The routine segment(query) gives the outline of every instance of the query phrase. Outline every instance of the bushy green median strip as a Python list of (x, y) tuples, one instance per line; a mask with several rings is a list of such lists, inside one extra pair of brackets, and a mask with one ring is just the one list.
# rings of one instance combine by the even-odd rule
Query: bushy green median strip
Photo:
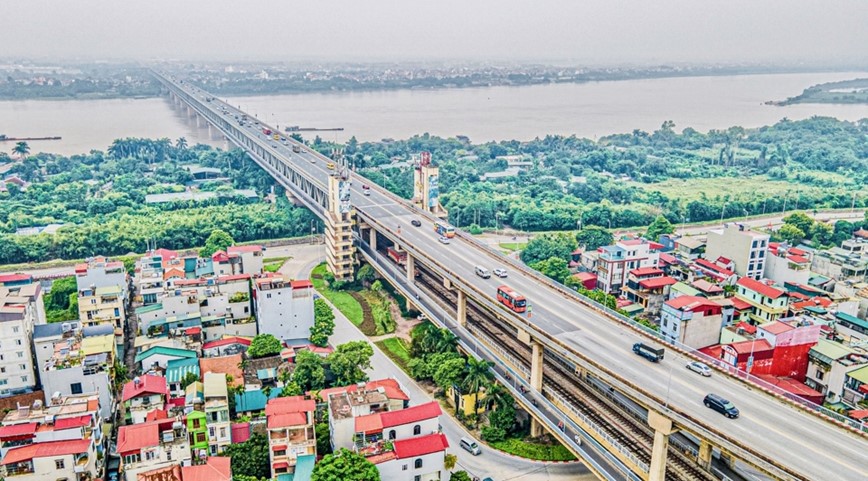
[(328, 288), (322, 276), (327, 272), (327, 268), (325, 264), (321, 264), (311, 271), (311, 281), (318, 292), (327, 299), (356, 326), (361, 325), (363, 318), (363, 314), (361, 306), (348, 292), (339, 291), (335, 291)]
[(504, 452), (517, 456), (528, 459), (543, 461), (572, 461), (576, 460), (575, 456), (565, 447), (559, 444), (550, 445), (546, 444), (537, 444), (530, 440), (518, 438), (512, 438), (501, 441), (490, 443), (492, 447)]

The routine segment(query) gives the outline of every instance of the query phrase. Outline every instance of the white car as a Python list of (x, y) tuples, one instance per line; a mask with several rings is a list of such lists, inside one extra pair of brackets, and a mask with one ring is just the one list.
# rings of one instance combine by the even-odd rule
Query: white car
[(705, 364), (697, 361), (693, 361), (686, 365), (687, 369), (697, 373), (705, 377), (710, 377), (712, 373), (711, 368)]
[(449, 244), (450, 242), (450, 241), (447, 237), (443, 236), (440, 236), (439, 239), (438, 239), (440, 243), (445, 244)]
[(492, 271), (495, 276), (502, 278), (506, 278), (508, 275), (506, 270), (501, 268), (497, 268)]

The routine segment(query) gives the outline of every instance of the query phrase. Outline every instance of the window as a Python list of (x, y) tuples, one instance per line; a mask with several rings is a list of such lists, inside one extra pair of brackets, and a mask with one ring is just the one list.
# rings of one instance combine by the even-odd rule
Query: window
[(419, 425), (415, 425), (413, 429), (413, 434), (415, 435), (419, 435), (421, 432), (421, 426)]
[(197, 433), (196, 436), (196, 442), (198, 443), (202, 443), (206, 442), (206, 434), (204, 433)]
[(220, 429), (220, 436), (221, 438), (225, 438), (226, 436), (226, 428), (222, 427)]
[(70, 390), (71, 394), (81, 394), (83, 393), (82, 384), (80, 383), (74, 383), (70, 384)]
[(193, 420), (193, 428), (195, 429), (199, 429), (201, 420), (197, 418)]
[(271, 293), (267, 293), (266, 296), (266, 298), (270, 299), (271, 297)]
[(417, 475), (415, 476), (414, 477), (414, 481), (421, 481), (421, 475)]
[(28, 381), (28, 376), (21, 376), (21, 381), (25, 383), (29, 382)]
[(396, 439), (396, 431), (394, 430), (390, 430), (388, 434), (388, 438), (389, 440), (393, 440)]
[(26, 370), (27, 368), (28, 367), (24, 364), (20, 364), (19, 367), (20, 370)]
[(822, 380), (824, 376), (824, 372), (818, 369), (817, 368), (816, 377), (818, 380)]
[(20, 351), (16, 353), (19, 358), (23, 358), (24, 357), (24, 353)]
[(0, 367), (0, 373), (4, 373), (6, 372), (6, 368), (4, 367)]
[(417, 458), (414, 462), (414, 465), (415, 469), (419, 469), (422, 468), (423, 464), (423, 460), (421, 458)]
[(141, 460), (140, 454), (136, 453), (137, 454), (128, 455), (124, 456), (124, 464), (130, 464), (137, 463)]
[(60, 459), (62, 460), (55, 460), (55, 463), (56, 469), (60, 470), (65, 468), (65, 465), (64, 460)]
[(0, 386), (5, 385), (9, 382), (5, 379), (0, 379)]
[(16, 345), (21, 346), (22, 344), (22, 340), (20, 339), (16, 339)]
[(18, 333), (19, 331), (19, 327), (17, 326), (13, 326), (13, 333)]
[(215, 437), (215, 429), (214, 427), (210, 427), (209, 429), (209, 433), (210, 437)]
[(145, 454), (145, 459), (148, 460), (152, 460), (156, 458), (156, 454), (155, 451), (147, 451)]

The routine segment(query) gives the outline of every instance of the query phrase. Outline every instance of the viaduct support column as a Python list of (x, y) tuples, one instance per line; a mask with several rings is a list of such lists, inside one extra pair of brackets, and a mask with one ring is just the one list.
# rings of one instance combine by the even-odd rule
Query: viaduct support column
[(666, 481), (666, 467), (669, 437), (674, 431), (671, 420), (663, 415), (652, 410), (648, 410), (648, 424), (654, 431), (654, 437), (651, 460), (649, 470), (648, 481)]
[(375, 252), (376, 252), (377, 248), (377, 233), (376, 231), (372, 226), (369, 231), (369, 245), (371, 249)]
[(406, 263), (407, 279), (410, 284), (414, 283), (415, 277), (415, 260), (408, 252), (406, 259)]
[(713, 446), (709, 442), (705, 440), (701, 440), (698, 451), (698, 456), (697, 463), (703, 468), (708, 471), (712, 470), (711, 469), (713, 450)]
[(530, 382), (532, 388), (539, 392), (542, 392), (543, 370), (543, 356), (544, 352), (542, 344), (537, 341), (532, 341), (531, 367)]
[(467, 305), (466, 294), (462, 290), (458, 289), (457, 292), (457, 321), (462, 327), (466, 327), (466, 317)]

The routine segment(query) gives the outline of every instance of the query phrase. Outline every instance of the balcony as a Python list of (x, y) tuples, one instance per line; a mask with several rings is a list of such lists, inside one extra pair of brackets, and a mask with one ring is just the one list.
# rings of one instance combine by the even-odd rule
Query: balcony
[(33, 474), (34, 472), (32, 462), (26, 462), (24, 463), (18, 463), (9, 465), (5, 467), (5, 472), (4, 477), (11, 477), (21, 475)]

